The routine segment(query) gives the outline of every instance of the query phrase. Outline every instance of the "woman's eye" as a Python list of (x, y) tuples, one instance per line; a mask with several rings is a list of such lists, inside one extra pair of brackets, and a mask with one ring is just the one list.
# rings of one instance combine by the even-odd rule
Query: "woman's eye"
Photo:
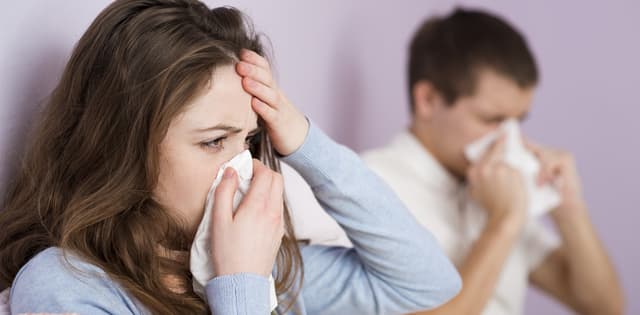
[(207, 149), (220, 150), (224, 148), (224, 143), (227, 138), (228, 137), (222, 137), (209, 141), (200, 143), (202, 144), (200, 145), (204, 147)]

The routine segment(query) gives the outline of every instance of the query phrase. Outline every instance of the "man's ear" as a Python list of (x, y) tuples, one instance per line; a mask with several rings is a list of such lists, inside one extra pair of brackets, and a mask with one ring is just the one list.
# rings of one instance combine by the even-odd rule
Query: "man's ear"
[(436, 108), (442, 100), (440, 95), (433, 85), (433, 84), (426, 80), (422, 80), (415, 83), (412, 88), (412, 96), (414, 107), (414, 115), (416, 119), (429, 121), (431, 119)]

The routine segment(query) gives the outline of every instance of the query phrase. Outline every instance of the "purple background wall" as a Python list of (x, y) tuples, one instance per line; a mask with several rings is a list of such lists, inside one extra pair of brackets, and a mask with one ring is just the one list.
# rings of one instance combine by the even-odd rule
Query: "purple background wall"
[[(525, 33), (536, 55), (542, 71), (542, 82), (536, 94), (532, 116), (524, 126), (529, 136), (543, 143), (568, 149), (576, 154), (593, 220), (616, 265), (626, 290), (628, 314), (640, 314), (640, 302), (633, 297), (640, 289), (638, 239), (634, 230), (639, 221), (640, 192), (636, 182), (640, 176), (640, 126), (637, 122), (640, 110), (637, 94), (640, 70), (640, 40), (640, 1), (570, 2), (545, 1), (527, 2), (477, 0), (460, 2), (465, 5), (489, 9), (506, 17)], [(333, 136), (355, 149), (360, 150), (384, 144), (397, 131), (407, 125), (408, 119), (404, 74), (408, 39), (420, 21), (431, 14), (448, 12), (455, 4), (449, 1), (328, 1), (306, 2), (292, 0), (272, 1), (233, 0), (228, 2), (208, 1), (211, 6), (226, 4), (245, 10), (252, 17), (258, 29), (268, 35), (273, 45), (280, 84), (294, 102), (315, 121)], [(108, 1), (27, 1), (6, 2), (0, 14), (0, 190), (10, 178), (36, 105), (49, 93), (56, 81), (74, 43)], [(559, 306), (532, 290), (528, 299), (526, 314), (569, 314)]]

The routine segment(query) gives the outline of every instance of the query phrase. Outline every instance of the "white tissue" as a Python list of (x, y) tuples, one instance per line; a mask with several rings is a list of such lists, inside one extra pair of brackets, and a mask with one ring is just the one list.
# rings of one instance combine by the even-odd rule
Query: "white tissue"
[(501, 124), (499, 129), (485, 136), (469, 145), (465, 149), (465, 154), (468, 160), (472, 162), (477, 161), (496, 140), (501, 133), (506, 134), (504, 156), (504, 161), (509, 165), (520, 171), (524, 178), (529, 200), (528, 212), (531, 217), (537, 217), (551, 210), (560, 204), (560, 195), (555, 187), (549, 184), (542, 186), (537, 185), (537, 176), (540, 170), (540, 164), (536, 157), (523, 145), (519, 125), (515, 119), (510, 119)]
[[(203, 289), (208, 281), (215, 277), (210, 256), (210, 237), (211, 213), (214, 201), (214, 192), (221, 181), (224, 172), (229, 166), (236, 171), (239, 183), (238, 188), (234, 196), (233, 205), (234, 212), (236, 210), (242, 199), (247, 192), (253, 175), (253, 163), (251, 154), (247, 149), (241, 153), (226, 163), (221, 166), (215, 179), (212, 184), (207, 196), (203, 218), (199, 225), (191, 248), (190, 259), (190, 268), (193, 275), (193, 287), (195, 292), (199, 294), (202, 298), (206, 299), (206, 295)], [(273, 276), (269, 276), (270, 288), (270, 302), (271, 310), (275, 309), (278, 305)]]

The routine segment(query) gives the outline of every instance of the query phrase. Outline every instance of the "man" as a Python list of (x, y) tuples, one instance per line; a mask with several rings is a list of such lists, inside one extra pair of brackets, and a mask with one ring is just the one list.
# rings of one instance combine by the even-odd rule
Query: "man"
[[(479, 314), (494, 315), (522, 313), (526, 289), (529, 282), (580, 314), (623, 314), (623, 297), (615, 272), (590, 222), (574, 160), (568, 153), (532, 144), (526, 141), (528, 149), (536, 155), (542, 166), (538, 183), (555, 183), (562, 198), (561, 204), (550, 212), (561, 240), (544, 228), (540, 222), (527, 214), (528, 198), (521, 174), (503, 162), (504, 139), (498, 140), (477, 163), (471, 163), (465, 158), (464, 149), (470, 143), (497, 129), (503, 121), (510, 119), (524, 120), (531, 106), (532, 96), (538, 80), (537, 66), (524, 38), (509, 24), (497, 17), (483, 12), (459, 9), (448, 16), (431, 18), (418, 29), (411, 42), (408, 72), (412, 118), (409, 130), (403, 132), (388, 146), (365, 153), (363, 158), (396, 192), (421, 223), (431, 231), (457, 266), (463, 279), (463, 289), (458, 296), (440, 308), (419, 314)], [(471, 201), (477, 204), (476, 211), (482, 211), (484, 221), (468, 213), (474, 210), (468, 206)], [(470, 235), (469, 229), (478, 229), (478, 235)]]

